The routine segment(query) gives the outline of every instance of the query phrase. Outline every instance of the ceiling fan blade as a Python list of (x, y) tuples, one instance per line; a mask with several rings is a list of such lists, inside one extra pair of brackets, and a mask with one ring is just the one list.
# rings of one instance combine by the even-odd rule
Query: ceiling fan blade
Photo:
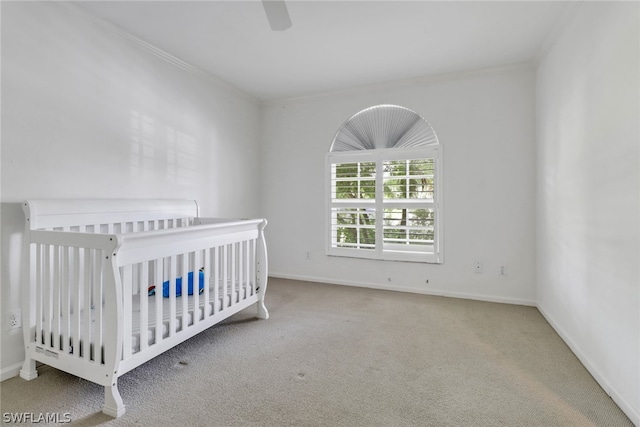
[(283, 31), (291, 27), (292, 23), (284, 0), (261, 0), (266, 13), (271, 29), (275, 31)]

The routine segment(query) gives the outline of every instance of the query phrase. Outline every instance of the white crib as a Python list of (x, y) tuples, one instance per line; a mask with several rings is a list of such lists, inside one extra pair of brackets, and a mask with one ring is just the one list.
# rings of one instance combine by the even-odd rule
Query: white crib
[[(27, 259), (23, 299), (24, 338), (26, 358), (19, 376), (27, 380), (37, 378), (36, 362), (40, 362), (104, 386), (105, 396), (103, 412), (114, 417), (124, 415), (125, 407), (117, 387), (118, 377), (226, 318), (254, 304), (259, 318), (268, 319), (264, 299), (267, 283), (267, 254), (263, 231), (266, 224), (265, 219), (227, 220), (200, 217), (196, 201), (154, 200), (35, 200), (25, 202)], [(192, 277), (192, 292), (187, 288)], [(163, 296), (162, 287), (169, 295)]]

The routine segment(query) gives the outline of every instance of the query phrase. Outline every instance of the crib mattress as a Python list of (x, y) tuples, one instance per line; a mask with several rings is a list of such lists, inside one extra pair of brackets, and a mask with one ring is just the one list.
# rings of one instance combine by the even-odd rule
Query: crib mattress
[[(144, 295), (133, 295), (132, 310), (133, 315), (132, 324), (132, 352), (137, 352), (140, 348), (140, 298), (148, 298), (147, 302), (148, 306), (148, 321), (147, 328), (148, 346), (156, 342), (156, 333), (160, 329), (163, 339), (169, 335), (171, 311), (170, 305), (171, 301), (159, 294), (150, 296)], [(211, 286), (209, 289), (209, 301), (204, 301), (204, 293), (198, 295), (198, 307), (194, 309), (195, 303), (195, 299), (194, 295), (176, 297), (175, 318), (175, 331), (182, 330), (183, 310), (183, 297), (188, 299), (186, 320), (188, 325), (193, 324), (195, 316), (200, 320), (205, 319), (205, 313), (210, 316), (214, 311), (214, 304), (217, 304), (216, 311), (222, 310), (224, 304), (229, 304), (229, 298), (232, 297), (234, 302), (245, 298), (245, 292), (248, 290), (245, 284), (236, 285), (232, 296), (231, 286), (220, 286), (218, 290), (218, 299), (214, 302), (214, 290)], [(156, 298), (162, 299), (162, 325), (156, 325)]]
[[(230, 284), (218, 286), (218, 299), (214, 301), (214, 287), (209, 287), (209, 300), (205, 301), (204, 293), (198, 295), (198, 307), (194, 309), (195, 303), (194, 295), (176, 297), (175, 318), (175, 332), (182, 330), (183, 312), (183, 298), (188, 298), (186, 321), (188, 325), (192, 325), (196, 316), (201, 320), (205, 319), (205, 314), (210, 315), (214, 313), (214, 305), (216, 305), (215, 312), (222, 311), (225, 306), (229, 306), (232, 298), (234, 303), (249, 297), (252, 292), (253, 287), (244, 283), (240, 284), (236, 282), (236, 286), (232, 289)], [(163, 338), (169, 337), (171, 310), (171, 300), (159, 294), (153, 295), (137, 294), (132, 297), (131, 313), (132, 317), (132, 333), (131, 352), (136, 354), (140, 349), (140, 311), (141, 297), (147, 298), (147, 344), (152, 346), (156, 341), (156, 332), (161, 333)], [(157, 326), (156, 307), (158, 297), (161, 301), (162, 311), (162, 323)], [(40, 336), (44, 343), (47, 334), (51, 334), (52, 341), (54, 335), (41, 329)], [(60, 350), (62, 349), (63, 343), (62, 337), (60, 337)], [(73, 343), (68, 351), (73, 352)], [(93, 344), (90, 344), (91, 352), (93, 352)], [(84, 346), (80, 341), (80, 347)]]

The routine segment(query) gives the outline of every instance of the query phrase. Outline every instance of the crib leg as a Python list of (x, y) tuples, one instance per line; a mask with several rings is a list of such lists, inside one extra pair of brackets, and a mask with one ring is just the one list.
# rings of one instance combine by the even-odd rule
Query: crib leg
[(36, 361), (30, 358), (26, 358), (23, 364), (22, 368), (20, 372), (20, 377), (28, 381), (36, 378), (38, 375), (36, 368)]
[(257, 318), (265, 320), (269, 318), (269, 313), (262, 299), (259, 299), (257, 303)]
[(125, 408), (124, 404), (117, 387), (117, 383), (114, 379), (114, 386), (105, 386), (105, 401), (102, 412), (106, 414), (115, 418), (121, 417), (125, 412)]

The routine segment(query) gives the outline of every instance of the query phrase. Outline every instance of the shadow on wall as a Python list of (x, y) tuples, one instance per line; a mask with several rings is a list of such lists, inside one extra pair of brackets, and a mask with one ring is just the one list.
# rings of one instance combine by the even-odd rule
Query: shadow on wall
[(0, 328), (1, 349), (0, 356), (0, 370), (3, 380), (17, 374), (24, 358), (23, 339), (22, 328), (10, 329), (7, 314), (9, 310), (22, 308), (21, 293), (23, 246), (23, 238), (25, 226), (24, 214), (22, 208), (22, 202), (19, 203), (0, 203), (0, 210), (1, 226), (0, 237), (1, 252), (0, 285), (1, 314)]
[(131, 110), (131, 140), (129, 157), (130, 175), (132, 180), (149, 179), (153, 180), (166, 179), (166, 184), (178, 184), (184, 186), (192, 186), (197, 184), (198, 178), (198, 164), (199, 160), (198, 153), (202, 152), (202, 148), (196, 138), (172, 126), (166, 125), (156, 120), (149, 115)]

